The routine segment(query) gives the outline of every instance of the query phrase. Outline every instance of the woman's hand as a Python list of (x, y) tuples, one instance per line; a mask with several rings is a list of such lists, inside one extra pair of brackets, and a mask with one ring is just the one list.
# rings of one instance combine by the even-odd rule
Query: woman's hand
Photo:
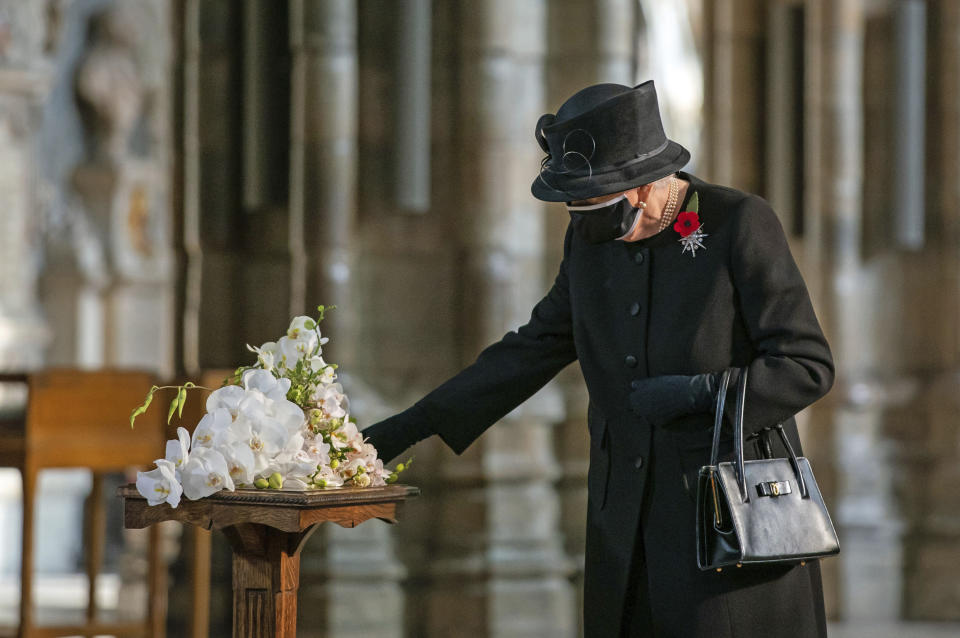
[(629, 396), (630, 406), (633, 412), (653, 425), (658, 427), (683, 416), (699, 413), (707, 413), (713, 411), (720, 379), (720, 373), (707, 373), (695, 375), (667, 375), (634, 380), (631, 384), (632, 391)]

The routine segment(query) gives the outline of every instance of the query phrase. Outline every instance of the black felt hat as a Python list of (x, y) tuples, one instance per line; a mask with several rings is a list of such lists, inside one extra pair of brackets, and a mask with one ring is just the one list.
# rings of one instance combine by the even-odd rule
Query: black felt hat
[(660, 179), (682, 168), (690, 159), (689, 152), (679, 144), (667, 138), (663, 130), (654, 83), (650, 80), (632, 88), (617, 84), (598, 84), (582, 89), (567, 100), (556, 113), (543, 115), (537, 122), (535, 135), (541, 147), (548, 153), (531, 188), (534, 197), (546, 201), (575, 201), (628, 190)]

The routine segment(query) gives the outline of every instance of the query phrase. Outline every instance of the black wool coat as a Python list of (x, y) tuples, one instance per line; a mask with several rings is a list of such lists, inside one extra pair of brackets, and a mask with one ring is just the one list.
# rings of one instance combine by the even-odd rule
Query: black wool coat
[[(781, 422), (799, 455), (802, 451), (793, 415), (827, 393), (832, 384), (835, 366), (778, 218), (764, 199), (680, 173), (698, 195), (705, 250), (685, 254), (672, 227), (639, 242), (586, 243), (568, 227), (562, 264), (553, 286), (533, 310), (529, 322), (482, 352), (476, 362), (426, 396), (405, 414), (429, 425), (459, 454), (488, 427), (534, 393), (570, 362), (579, 360), (590, 398), (588, 421), (590, 436), (584, 611), (585, 638), (618, 637), (630, 582), (646, 581), (648, 592), (636, 604), (649, 606), (655, 636), (724, 638), (826, 636), (819, 563), (780, 568), (755, 567), (703, 572), (696, 566), (694, 501), (698, 468), (709, 462), (712, 415), (698, 413), (653, 429), (629, 409), (630, 382), (636, 378), (720, 371), (730, 366), (749, 366), (744, 434)], [(732, 438), (726, 431), (721, 448), (723, 461), (732, 459)], [(745, 458), (757, 458), (757, 451), (748, 445)], [(777, 442), (774, 451), (787, 456)]]

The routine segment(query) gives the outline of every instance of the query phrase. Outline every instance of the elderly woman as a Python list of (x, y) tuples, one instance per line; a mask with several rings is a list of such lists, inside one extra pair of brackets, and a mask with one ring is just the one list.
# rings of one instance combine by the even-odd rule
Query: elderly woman
[[(559, 272), (551, 289), (533, 309), (530, 321), (483, 351), (472, 364), (404, 412), (363, 431), (387, 460), (423, 438), (436, 433), (458, 454), (463, 452), (483, 431), (539, 389), (569, 363), (578, 359), (591, 398), (587, 416), (590, 439), (584, 616), (586, 638), (625, 636), (730, 637), (827, 636), (819, 563), (706, 571), (698, 569), (695, 542), (695, 501), (698, 469), (709, 462), (714, 405), (720, 373), (726, 369), (748, 367), (744, 435), (781, 422), (795, 451), (802, 453), (793, 415), (828, 392), (835, 376), (832, 357), (778, 219), (764, 199), (729, 188), (710, 184), (680, 170), (690, 158), (686, 149), (664, 136), (652, 81), (633, 88), (604, 83), (583, 89), (537, 123), (535, 136), (548, 155), (531, 190), (539, 200), (565, 202), (571, 216)], [(731, 458), (731, 435), (721, 438), (722, 459)]]

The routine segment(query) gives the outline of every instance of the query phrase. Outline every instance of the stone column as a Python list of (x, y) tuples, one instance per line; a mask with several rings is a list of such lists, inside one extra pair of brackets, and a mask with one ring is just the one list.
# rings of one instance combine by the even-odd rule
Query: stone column
[[(927, 338), (937, 351), (928, 355), (929, 372), (923, 376), (917, 409), (904, 417), (904, 443), (911, 442), (916, 455), (906, 482), (931, 486), (904, 499), (910, 505), (911, 525), (904, 544), (904, 572), (903, 617), (913, 620), (960, 621), (960, 594), (955, 566), (960, 558), (960, 496), (947, 486), (960, 481), (960, 452), (956, 444), (956, 425), (960, 417), (960, 327), (956, 318), (960, 315), (960, 184), (956, 177), (960, 172), (960, 4), (946, 0), (937, 0), (927, 4), (928, 28), (927, 56), (929, 77), (936, 78), (928, 103), (927, 167), (932, 178), (926, 182), (929, 194), (924, 227), (925, 245), (920, 254), (932, 255), (925, 270), (934, 277), (920, 277), (928, 294), (921, 305), (912, 304), (908, 314), (915, 317), (917, 307), (926, 307), (922, 320)], [(923, 425), (917, 429), (918, 416)]]
[(718, 0), (704, 4), (707, 47), (705, 69), (705, 130), (704, 175), (712, 181), (755, 193), (762, 193), (764, 185), (763, 100), (764, 51), (767, 2), (760, 0)]
[(887, 436), (898, 405), (906, 403), (910, 393), (910, 382), (899, 374), (903, 360), (889, 349), (877, 350), (877, 343), (888, 343), (896, 332), (896, 322), (884, 322), (883, 308), (897, 308), (902, 282), (885, 278), (893, 269), (865, 270), (861, 250), (864, 220), (863, 198), (864, 44), (865, 10), (862, 0), (808, 2), (807, 115), (808, 126), (806, 242), (809, 263), (819, 264), (823, 291), (819, 304), (838, 368), (836, 389), (816, 409), (832, 412), (836, 465), (836, 494), (830, 503), (841, 542), (841, 555), (837, 560), (838, 612), (846, 619), (897, 619), (902, 587), (901, 533), (903, 524), (896, 497), (896, 471), (892, 471), (903, 461)]
[(243, 205), (241, 181), (243, 175), (241, 126), (242, 118), (242, 59), (238, 45), (242, 40), (242, 5), (231, 0), (187, 0), (184, 8), (183, 65), (183, 236), (185, 265), (183, 314), (183, 366), (188, 374), (198, 374), (209, 368), (234, 366), (247, 356), (236, 315), (243, 307), (241, 270), (242, 225), (236, 222)]
[[(461, 457), (446, 456), (439, 479), (446, 487), (440, 501), (437, 545), (428, 615), (428, 635), (539, 636), (572, 636), (576, 625), (568, 565), (558, 533), (558, 499), (552, 483), (557, 478), (550, 422), (557, 419), (558, 397), (544, 394), (515, 411), (481, 438)], [(461, 3), (462, 42), (460, 111), (462, 145), (470, 151), (462, 163), (463, 191), (459, 213), (465, 295), (463, 312), (464, 364), (472, 360), (480, 349), (527, 320), (531, 308), (544, 292), (542, 273), (542, 207), (529, 195), (529, 184), (540, 155), (529, 128), (544, 110), (542, 77), (547, 3), (540, 0)]]
[[(291, 91), (290, 206), (289, 244), (292, 257), (290, 314), (313, 313), (317, 304), (338, 305), (322, 326), (333, 338), (323, 354), (349, 371), (353, 362), (353, 319), (357, 312), (352, 302), (353, 253), (351, 249), (357, 203), (357, 5), (351, 0), (297, 0), (291, 3), (289, 22), (292, 63)], [(394, 554), (391, 528), (374, 520), (356, 529), (346, 530), (330, 525), (321, 530), (305, 549), (301, 567), (300, 633), (305, 636), (401, 636), (403, 632), (403, 593), (399, 585), (406, 573)]]
[[(574, 0), (549, 3), (547, 20), (548, 64), (546, 71), (548, 99), (543, 112), (555, 112), (565, 99), (586, 86), (599, 82), (613, 82), (633, 86), (635, 78), (638, 19), (637, 3), (626, 0), (601, 0), (587, 3)], [(589, 462), (589, 438), (586, 423), (588, 397), (579, 367), (575, 364), (558, 375), (556, 386), (563, 391), (565, 417), (554, 429), (561, 478), (556, 488), (560, 500), (561, 528), (565, 550), (574, 570), (571, 580), (577, 600), (577, 635), (581, 634), (584, 555), (586, 531), (586, 479)], [(563, 238), (570, 219), (561, 204), (547, 204), (544, 255), (544, 284), (548, 285), (557, 271), (562, 255)], [(532, 139), (532, 126), (528, 126), (527, 135)]]
[[(39, 190), (38, 151), (41, 106), (49, 91), (52, 75), (43, 46), (45, 25), (42, 7), (37, 3), (24, 3), (17, 0), (1, 0), (0, 5), (0, 157), (0, 371), (26, 371), (38, 369), (43, 365), (51, 334), (41, 308), (38, 278), (43, 256), (41, 199)], [(0, 467), (0, 520), (21, 521), (22, 495), (19, 471)], [(22, 560), (20, 526), (3, 525), (3, 553), (9, 558), (0, 561), (0, 576), (9, 579), (19, 577)], [(0, 418), (21, 418), (27, 401), (26, 387), (21, 384), (0, 384)], [(82, 497), (82, 488), (70, 490), (70, 479), (75, 476), (59, 477), (59, 487), (76, 500)], [(79, 524), (77, 509), (64, 502), (59, 514), (70, 519), (69, 524)], [(40, 543), (34, 543), (34, 566), (43, 565), (36, 546), (50, 547), (50, 538), (40, 533)], [(68, 539), (60, 547), (77, 545), (77, 539)], [(34, 520), (43, 523), (43, 512), (37, 512)]]
[[(28, 370), (40, 367), (51, 336), (41, 310), (38, 286), (38, 273), (42, 252), (37, 148), (41, 105), (49, 90), (51, 74), (43, 47), (45, 25), (42, 8), (38, 4), (7, 0), (0, 2), (2, 41), (0, 45), (0, 190), (0, 324), (0, 368), (11, 370)], [(18, 403), (24, 399), (17, 389), (0, 386), (0, 408), (10, 401)]]

